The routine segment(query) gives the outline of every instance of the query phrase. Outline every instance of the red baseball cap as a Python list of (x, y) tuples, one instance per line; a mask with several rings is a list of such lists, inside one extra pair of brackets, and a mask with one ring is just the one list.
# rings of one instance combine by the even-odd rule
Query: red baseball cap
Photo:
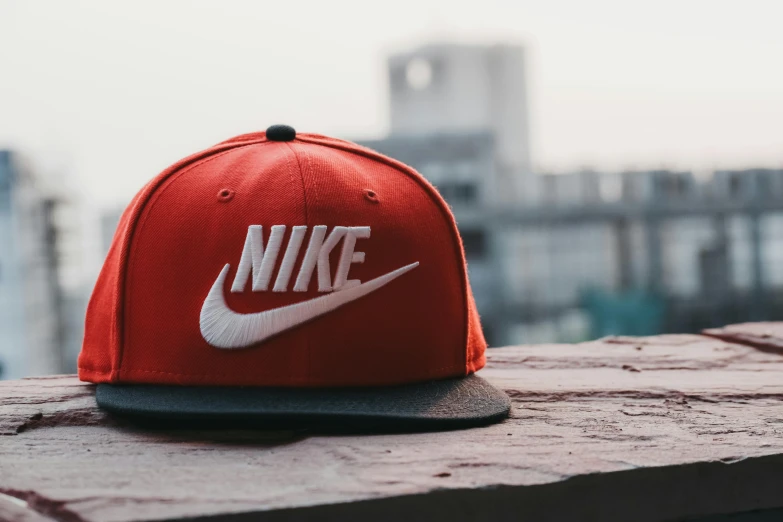
[(505, 419), (511, 406), (507, 396), (473, 373), (485, 365), (485, 343), (468, 280), (462, 245), (453, 216), (436, 190), (412, 168), (356, 144), (313, 134), (298, 134), (290, 126), (276, 125), (262, 132), (238, 136), (181, 160), (158, 175), (137, 194), (123, 214), (88, 306), (84, 341), (78, 364), (80, 379), (98, 384), (96, 395), (99, 406), (118, 413), (173, 419), (252, 419), (263, 422), (330, 422), (371, 426), (382, 424), (434, 428), (478, 425)]

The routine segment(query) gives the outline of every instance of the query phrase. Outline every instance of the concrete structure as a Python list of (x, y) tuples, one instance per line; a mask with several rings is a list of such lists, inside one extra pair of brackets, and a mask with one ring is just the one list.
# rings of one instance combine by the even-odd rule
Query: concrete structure
[(524, 48), (513, 45), (478, 45), (438, 44), (426, 46), (390, 57), (388, 64), (390, 84), (391, 135), (434, 135), (484, 132), (492, 136), (494, 144), (495, 163), (488, 189), (493, 190), (493, 200), (517, 204), (525, 194), (524, 179), (531, 174), (526, 79)]
[(114, 235), (122, 215), (125, 209), (124, 207), (112, 207), (101, 211), (99, 219), (100, 246), (100, 250), (103, 257), (107, 255), (113, 241)]
[(0, 151), (0, 363), (4, 369), (0, 378), (16, 378), (29, 375), (41, 375), (61, 372), (63, 368), (61, 345), (64, 334), (64, 326), (61, 319), (62, 299), (58, 278), (57, 241), (53, 215), (57, 202), (39, 190), (32, 175), (17, 156), (8, 151)]
[[(595, 180), (600, 189), (603, 179), (610, 178), (614, 184), (619, 180), (621, 197), (595, 200), (595, 189), (585, 190), (582, 199), (549, 200), (538, 207), (500, 207), (488, 210), (484, 220), (518, 230), (516, 250), (508, 252), (511, 265), (536, 265), (538, 269), (525, 268), (505, 275), (512, 300), (500, 308), (511, 315), (509, 321), (521, 326), (547, 324), (550, 332), (557, 331), (558, 318), (568, 316), (583, 307), (577, 296), (590, 287), (616, 296), (638, 291), (663, 300), (666, 310), (661, 328), (665, 331), (693, 331), (723, 322), (783, 318), (783, 233), (783, 170), (717, 172), (712, 178), (697, 180), (691, 173), (660, 171), (602, 174)], [(764, 190), (746, 189), (758, 185), (757, 172), (763, 172)], [(738, 179), (731, 190), (727, 179)], [(561, 334), (549, 339), (564, 339)]]
[(314, 426), (249, 423), (187, 423), (165, 418), (134, 424), (96, 408), (95, 387), (68, 376), (1, 382), (0, 396), (0, 520), (28, 521), (262, 521), (492, 522), (502, 521), (701, 522), (770, 522), (783, 520), (783, 502), (779, 481), (783, 455), (780, 421), (783, 416), (782, 322), (732, 326), (700, 335), (669, 335), (635, 338), (613, 338), (582, 344), (515, 346), (488, 350), (486, 367), (478, 374), (510, 395), (513, 414), (506, 421), (481, 428), (434, 433), (385, 433), (373, 435), (316, 422)]
[(496, 153), (493, 135), (485, 131), (448, 133), (393, 135), (386, 139), (373, 141), (363, 141), (362, 144), (413, 166), (433, 184), (450, 205), (456, 217), (468, 261), (469, 273), (477, 305), (482, 312), (485, 331), (489, 338), (495, 339), (498, 333), (504, 330), (504, 326), (494, 324), (495, 308), (504, 301), (498, 297), (503, 292), (502, 281), (504, 255), (500, 244), (485, 220), (484, 209), (489, 208), (497, 199), (497, 188), (494, 184), (496, 163)]
[(474, 292), (488, 338), (495, 344), (507, 341), (508, 325), (496, 319), (505, 317), (499, 310), (508, 299), (505, 274), (516, 269), (502, 265), (508, 260), (507, 243), (517, 231), (493, 229), (485, 218), (486, 209), (501, 205), (535, 204), (539, 199), (539, 192), (528, 187), (536, 184), (531, 174), (524, 48), (516, 45), (433, 44), (392, 56), (388, 61), (390, 89), (391, 133), (387, 139), (361, 142), (365, 145), (413, 166), (435, 185), (453, 209), (463, 238)]
[[(389, 60), (391, 132), (387, 138), (362, 143), (413, 166), (438, 188), (451, 206), (464, 239), (472, 284), (490, 344), (574, 341), (609, 333), (626, 333), (622, 321), (597, 331), (595, 313), (619, 314), (638, 305), (638, 323), (649, 323), (636, 334), (695, 330), (724, 322), (783, 317), (783, 294), (778, 316), (774, 288), (783, 288), (783, 231), (783, 170), (717, 171), (711, 179), (699, 180), (691, 173), (661, 170), (613, 173), (586, 171), (551, 175), (531, 173), (530, 165), (524, 59), (522, 47), (437, 44), (392, 56)], [(597, 292), (600, 311), (590, 310), (585, 297)], [(661, 302), (662, 317), (655, 320)]]

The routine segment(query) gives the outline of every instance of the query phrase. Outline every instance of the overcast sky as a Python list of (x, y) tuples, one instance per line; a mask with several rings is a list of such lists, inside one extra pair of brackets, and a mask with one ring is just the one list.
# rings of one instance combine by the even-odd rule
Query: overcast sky
[(704, 169), (723, 166), (783, 166), (783, 1), (660, 0), (648, 2), (621, 0), (579, 0), (501, 1), (497, 0), (293, 1), (72, 1), (0, 0), (0, 145), (23, 149), (44, 170), (69, 175), (84, 201), (103, 206), (127, 201), (146, 180), (180, 157), (236, 134), (262, 129), (275, 122), (291, 123), (299, 130), (356, 138), (383, 135), (388, 125), (385, 56), (431, 41), (521, 42), (528, 48), (533, 164), (545, 169), (653, 167), (664, 166)]

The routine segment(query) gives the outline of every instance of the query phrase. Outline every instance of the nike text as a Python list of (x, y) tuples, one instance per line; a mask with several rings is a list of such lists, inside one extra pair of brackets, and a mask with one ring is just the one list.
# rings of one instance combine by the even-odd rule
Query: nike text
[[(355, 251), (356, 240), (370, 238), (370, 226), (356, 227), (335, 226), (327, 237), (327, 226), (314, 226), (293, 290), (297, 292), (307, 292), (313, 272), (317, 270), (319, 291), (329, 294), (290, 305), (254, 313), (240, 314), (230, 309), (225, 300), (224, 287), (231, 264), (224, 265), (203, 303), (199, 320), (202, 337), (213, 347), (223, 349), (245, 348), (264, 341), (280, 333), (305, 323), (375, 291), (418, 266), (419, 262), (414, 262), (363, 283), (358, 280), (347, 280), (351, 264), (365, 262), (365, 253)], [(239, 264), (231, 288), (232, 293), (243, 292), (252, 273), (252, 291), (257, 292), (268, 291), (286, 230), (285, 224), (272, 226), (268, 243), (264, 243), (262, 225), (251, 225), (248, 230)], [(294, 226), (273, 287), (274, 293), (287, 291), (294, 266), (307, 231), (307, 226)], [(334, 279), (331, 279), (330, 254), (342, 240), (343, 244)]]
[[(355, 251), (357, 239), (365, 239), (370, 237), (370, 226), (335, 226), (327, 237), (327, 225), (314, 226), (297, 278), (293, 287), (294, 292), (304, 292), (308, 290), (313, 273), (317, 268), (318, 290), (324, 292), (343, 290), (360, 284), (360, 280), (348, 280), (348, 273), (352, 263), (364, 263), (365, 253)], [(248, 230), (241, 257), (231, 288), (231, 293), (240, 293), (245, 290), (247, 282), (252, 272), (252, 291), (257, 292), (267, 291), (278, 259), (286, 229), (285, 225), (272, 225), (268, 241), (264, 244), (264, 231), (262, 225), (251, 225)], [(294, 267), (307, 231), (308, 226), (294, 226), (292, 230), (272, 291), (287, 292)], [(343, 244), (334, 280), (331, 280), (330, 253), (342, 240)]]

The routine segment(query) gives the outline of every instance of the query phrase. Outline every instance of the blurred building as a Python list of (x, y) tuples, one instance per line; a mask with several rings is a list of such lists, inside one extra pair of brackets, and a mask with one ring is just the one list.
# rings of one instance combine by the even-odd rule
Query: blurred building
[(508, 272), (516, 272), (516, 266), (508, 266), (508, 244), (517, 229), (502, 230), (486, 218), (486, 210), (499, 205), (517, 205), (534, 202), (535, 191), (528, 188), (533, 179), (530, 162), (526, 75), (524, 48), (516, 45), (433, 44), (392, 56), (388, 61), (391, 132), (386, 139), (361, 142), (365, 145), (413, 166), (435, 185), (452, 208), (458, 223), (468, 259), (470, 278), (487, 336), (493, 344), (507, 342), (509, 326), (501, 310), (506, 300)]
[(449, 204), (457, 220), (469, 268), (469, 275), (477, 304), (483, 315), (483, 324), (486, 334), (491, 338), (499, 336), (506, 326), (495, 324), (495, 309), (502, 304), (498, 296), (503, 290), (502, 262), (503, 254), (498, 238), (485, 218), (484, 211), (498, 198), (492, 185), (496, 166), (496, 151), (492, 133), (485, 131), (461, 131), (429, 134), (394, 134), (386, 139), (375, 141), (364, 141), (363, 144), (414, 167), (434, 184)]
[(483, 173), (485, 189), (490, 200), (516, 203), (529, 192), (524, 189), (526, 178), (531, 174), (525, 57), (523, 47), (515, 45), (494, 45), (434, 44), (392, 56), (387, 62), (390, 87), (391, 136), (441, 135), (440, 142), (447, 141), (450, 135), (458, 141), (461, 134), (473, 135), (481, 133), (491, 136), (494, 170)]
[(521, 47), (440, 44), (421, 47), (389, 58), (391, 130), (387, 138), (360, 143), (413, 166), (435, 185), (452, 208), (464, 241), (471, 282), (490, 344), (574, 341), (610, 334), (648, 335), (666, 331), (697, 331), (702, 328), (738, 321), (783, 318), (783, 231), (783, 170), (718, 171), (708, 179), (697, 179), (691, 172), (660, 170), (614, 173), (587, 171), (553, 174), (532, 174), (530, 166), (524, 51)]
[(64, 335), (64, 326), (61, 314), (63, 306), (58, 274), (57, 229), (54, 216), (59, 202), (41, 190), (32, 174), (18, 156), (8, 151), (0, 151), (0, 364), (2, 368), (1, 378), (16, 378), (24, 376), (57, 373), (63, 369), (62, 343)]
[(519, 45), (491, 45), (435, 44), (392, 56), (387, 63), (390, 87), (391, 133), (386, 139), (360, 142), (365, 145), (413, 166), (435, 185), (452, 208), (458, 223), (468, 259), (470, 276), (477, 304), (482, 314), (485, 333), (494, 343), (504, 342), (508, 328), (499, 312), (504, 302), (505, 270), (503, 266), (506, 238), (486, 220), (485, 210), (499, 204), (516, 205), (525, 202), (532, 192), (525, 188), (531, 178), (524, 49)]
[(100, 250), (102, 257), (105, 257), (111, 247), (116, 230), (122, 215), (124, 211), (124, 207), (111, 207), (101, 211), (99, 219), (100, 223), (100, 227), (99, 231), (100, 235)]

